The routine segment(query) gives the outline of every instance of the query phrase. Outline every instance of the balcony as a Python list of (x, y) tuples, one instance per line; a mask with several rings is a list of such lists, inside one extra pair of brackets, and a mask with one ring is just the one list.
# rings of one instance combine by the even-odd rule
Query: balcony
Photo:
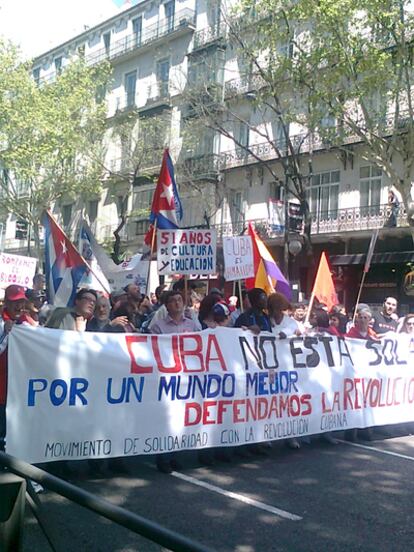
[[(220, 154), (220, 169), (226, 170), (271, 160), (279, 158), (278, 153), (283, 157), (289, 153), (285, 139), (274, 141), (267, 141), (247, 146), (247, 149), (239, 147), (232, 150), (225, 151)], [(296, 155), (329, 149), (334, 146), (326, 139), (314, 134), (306, 133), (291, 135), (289, 139), (293, 150)], [(361, 141), (357, 136), (348, 136), (341, 141), (343, 145)]]
[(139, 108), (139, 113), (147, 112), (150, 110), (156, 110), (163, 109), (171, 107), (171, 98), (168, 81), (161, 81), (148, 86), (147, 92), (147, 96), (145, 105)]
[[(363, 207), (355, 207), (335, 210), (333, 211), (322, 212), (312, 218), (311, 234), (321, 234), (356, 231), (370, 230), (384, 227), (384, 226), (390, 215), (390, 207), (386, 204)], [(399, 212), (397, 218), (397, 227), (407, 227), (406, 212), (404, 206), (400, 204)]]
[[(387, 204), (374, 206), (346, 208), (328, 212), (320, 213), (312, 218), (311, 234), (315, 235), (335, 233), (344, 233), (354, 231), (358, 231), (371, 230), (379, 228), (383, 228), (390, 214), (390, 210)], [(284, 232), (278, 227), (272, 225), (268, 218), (264, 219), (255, 219), (243, 221), (231, 222), (231, 221), (221, 224), (211, 226), (216, 229), (218, 238), (229, 236), (241, 235), (249, 222), (253, 223), (256, 230), (262, 238), (268, 239), (283, 238)], [(407, 227), (406, 214), (404, 207), (401, 204), (397, 220), (397, 227)]]
[(129, 94), (125, 94), (120, 96), (115, 99), (115, 107), (114, 112), (108, 108), (108, 113), (107, 117), (109, 118), (123, 114), (128, 113), (136, 109), (136, 102), (135, 98)]
[(210, 26), (196, 32), (194, 35), (193, 51), (198, 50), (202, 48), (210, 45), (214, 42), (220, 40), (220, 42), (223, 42), (226, 36), (226, 28), (225, 24), (219, 24), (221, 25)]
[(184, 34), (195, 29), (195, 10), (183, 9), (175, 14), (174, 18), (166, 18), (153, 25), (149, 26), (139, 34), (132, 33), (124, 38), (115, 42), (108, 48), (102, 48), (86, 56), (86, 63), (90, 65), (95, 65), (105, 60), (112, 61), (130, 54), (134, 52), (138, 49), (143, 49), (148, 46), (153, 46), (155, 42), (167, 36), (178, 35)]
[(181, 179), (184, 181), (189, 182), (192, 180), (205, 180), (215, 182), (217, 182), (220, 169), (219, 162), (221, 156), (214, 154), (209, 155), (201, 155), (187, 158), (183, 160), (177, 168)]
[(230, 80), (225, 83), (225, 97), (227, 98), (242, 95), (259, 90), (266, 86), (266, 81), (259, 75), (249, 75), (244, 77)]

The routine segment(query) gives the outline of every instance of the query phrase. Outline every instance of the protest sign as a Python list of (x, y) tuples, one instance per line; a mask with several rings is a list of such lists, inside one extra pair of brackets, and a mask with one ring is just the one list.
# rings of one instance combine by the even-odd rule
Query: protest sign
[(225, 328), (178, 335), (162, 335), (85, 333), (19, 326), (12, 329), (9, 344), (9, 371), (7, 414), (7, 452), (31, 463), (48, 461), (150, 454), (210, 447), (230, 446), (316, 434), (328, 431), (414, 421), (414, 353), (410, 351), (409, 335), (386, 337), (380, 342), (346, 339), (326, 335), (283, 339), (266, 332), (256, 336), (247, 331)]
[(223, 238), (223, 248), (225, 269), (224, 276), (227, 281), (231, 281), (254, 277), (255, 273), (254, 268), (253, 249), (251, 236), (247, 235), (248, 236), (226, 237)]
[(0, 253), (0, 288), (3, 289), (12, 284), (20, 285), (26, 287), (31, 287), (33, 278), (35, 274), (37, 259), (29, 257), (22, 256), (4, 253)]
[(159, 274), (181, 274), (185, 275), (204, 274), (213, 274), (216, 270), (216, 234), (215, 230), (210, 229), (208, 230), (157, 230), (157, 265)]

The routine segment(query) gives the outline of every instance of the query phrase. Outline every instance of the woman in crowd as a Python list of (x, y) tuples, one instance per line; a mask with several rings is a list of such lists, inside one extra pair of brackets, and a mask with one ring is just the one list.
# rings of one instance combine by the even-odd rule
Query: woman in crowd
[(301, 334), (299, 325), (295, 319), (287, 315), (286, 312), (291, 309), (291, 305), (284, 295), (276, 292), (270, 295), (267, 303), (268, 311), (271, 322), (271, 331), (276, 335), (283, 338), (288, 336), (299, 335)]
[(399, 333), (414, 334), (414, 314), (412, 313), (407, 315), (406, 315), (403, 321), (401, 329), (400, 329)]
[(221, 296), (215, 293), (211, 293), (204, 297), (201, 301), (198, 314), (198, 318), (202, 328), (203, 329), (215, 327), (215, 324), (213, 314), (213, 308), (215, 304), (221, 301)]

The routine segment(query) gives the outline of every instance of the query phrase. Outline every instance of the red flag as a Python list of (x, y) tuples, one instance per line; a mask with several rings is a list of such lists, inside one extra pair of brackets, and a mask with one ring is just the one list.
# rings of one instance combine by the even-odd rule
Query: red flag
[(327, 258), (326, 253), (322, 252), (318, 269), (312, 293), (320, 302), (326, 305), (329, 312), (333, 306), (339, 303), (335, 289), (330, 269)]

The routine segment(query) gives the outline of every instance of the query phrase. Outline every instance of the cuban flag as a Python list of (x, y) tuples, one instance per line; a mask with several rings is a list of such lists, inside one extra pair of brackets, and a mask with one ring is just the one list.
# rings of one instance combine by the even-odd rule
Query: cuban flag
[(45, 229), (45, 267), (48, 298), (49, 303), (59, 307), (73, 306), (75, 296), (81, 281), (89, 269), (79, 253), (49, 212), (46, 212), (43, 221)]
[(168, 149), (165, 149), (162, 162), (160, 173), (154, 193), (151, 209), (150, 218), (150, 227), (145, 237), (145, 244), (151, 246), (153, 237), (154, 229), (177, 229), (182, 218), (183, 213), (182, 206), (175, 181), (173, 164)]

